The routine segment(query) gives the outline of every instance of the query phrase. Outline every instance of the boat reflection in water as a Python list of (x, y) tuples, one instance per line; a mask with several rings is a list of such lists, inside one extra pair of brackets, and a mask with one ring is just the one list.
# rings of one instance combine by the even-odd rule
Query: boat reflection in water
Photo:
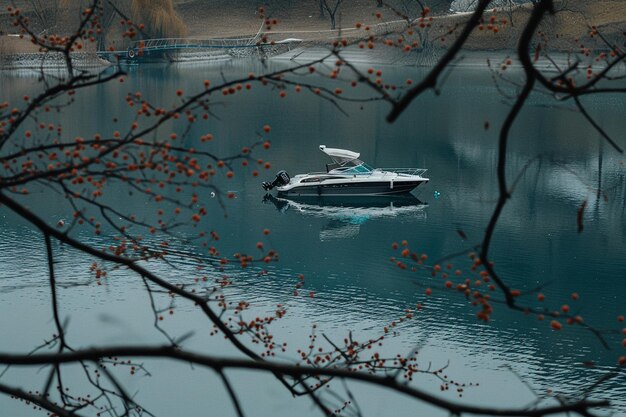
[(420, 219), (426, 219), (427, 215), (425, 209), (428, 205), (411, 194), (389, 196), (349, 197), (351, 198), (314, 196), (306, 197), (276, 197), (270, 194), (266, 194), (263, 199), (264, 204), (273, 204), (279, 212), (298, 212), (305, 215), (328, 219), (328, 223), (320, 230), (320, 241), (338, 239), (353, 238), (359, 234), (361, 225), (370, 220), (386, 218), (408, 217)]

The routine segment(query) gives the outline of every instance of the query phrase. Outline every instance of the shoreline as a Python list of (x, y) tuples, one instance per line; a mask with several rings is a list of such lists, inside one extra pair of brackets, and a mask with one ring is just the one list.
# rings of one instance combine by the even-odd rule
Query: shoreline
[[(0, 71), (38, 70), (48, 71), (49, 70), (62, 70), (66, 68), (66, 63), (62, 54), (51, 52), (27, 52), (23, 53), (11, 53), (0, 56)], [(106, 68), (112, 64), (98, 57), (96, 53), (86, 52), (82, 52), (70, 55), (74, 67), (78, 69), (87, 69)]]
[[(279, 22), (266, 32), (254, 8), (233, 5), (225, 0), (216, 0), (215, 7), (207, 8), (201, 0), (180, 0), (176, 6), (177, 11), (188, 27), (188, 39), (211, 39), (241, 37), (264, 37), (263, 49), (252, 53), (268, 59), (300, 61), (319, 58), (323, 48), (340, 39), (347, 39), (350, 44), (362, 43), (361, 51), (354, 45), (342, 48), (347, 60), (382, 65), (412, 65), (428, 67), (434, 65), (452, 44), (471, 13), (447, 13), (443, 11), (424, 20), (430, 27), (420, 29), (419, 20), (414, 20), (407, 35), (407, 22), (385, 9), (366, 7), (372, 1), (360, 0), (343, 6), (340, 22), (341, 29), (330, 29), (328, 21), (319, 17), (319, 10), (309, 4), (297, 4), (286, 8), (274, 10)], [(538, 31), (550, 41), (550, 56), (555, 58), (559, 65), (569, 66), (568, 58), (574, 55), (581, 60), (581, 70), (588, 65), (599, 67), (606, 63), (594, 61), (600, 52), (609, 52), (610, 48), (599, 37), (589, 36), (589, 25), (594, 23), (603, 34), (603, 39), (623, 43), (622, 31), (626, 31), (626, 2), (620, 3), (609, 0), (568, 0), (566, 4), (557, 0), (557, 4), (568, 7), (553, 16), (547, 16), (540, 26)], [(511, 10), (491, 10), (485, 13), (485, 22), (472, 32), (459, 56), (469, 57), (452, 65), (465, 67), (483, 66), (488, 58), (499, 65), (507, 58), (516, 59), (515, 47), (531, 11), (530, 7), (521, 5)], [(5, 13), (0, 14), (0, 66), (0, 70), (59, 70), (66, 66), (59, 54), (41, 52), (27, 39), (11, 33)], [(236, 59), (237, 52), (225, 51), (221, 55), (207, 49), (181, 52), (161, 51), (163, 62), (198, 63), (222, 62), (226, 59)], [(92, 45), (86, 45), (81, 53), (71, 54), (77, 68), (104, 68), (115, 64), (98, 57)], [(124, 52), (130, 44), (118, 36), (119, 28), (114, 28), (107, 43)], [(287, 46), (287, 50), (273, 47), (290, 39), (299, 39), (301, 43)], [(370, 35), (379, 38), (374, 49), (369, 50), (367, 45)], [(67, 19), (59, 27), (70, 27), (72, 21)], [(412, 44), (407, 54), (402, 50)], [(219, 59), (212, 59), (211, 55), (219, 55)], [(383, 47), (386, 42), (394, 47)], [(538, 61), (549, 61), (545, 56)]]
[[(362, 65), (432, 67), (447, 51), (443, 48), (432, 48), (422, 51), (414, 51), (408, 54), (396, 49), (384, 49), (364, 50), (353, 45), (345, 48), (342, 52), (342, 57), (353, 64)], [(24, 53), (13, 53), (0, 56), (0, 71), (5, 72), (23, 71), (52, 72), (63, 71), (66, 67), (65, 61), (60, 53), (44, 52), (28, 52)], [(512, 70), (521, 69), (521, 64), (517, 58), (517, 51), (508, 49), (461, 50), (450, 66), (457, 68), (489, 69), (489, 65), (495, 69), (499, 69), (503, 62), (509, 59), (513, 62), (506, 67)], [(249, 59), (254, 56), (241, 57), (222, 55), (214, 56), (196, 52), (182, 53), (174, 59), (169, 61), (165, 59), (161, 62), (148, 62), (132, 64), (120, 64), (129, 66), (162, 65), (174, 64), (181, 65), (190, 64), (199, 65), (218, 65), (226, 61)], [(265, 56), (264, 59), (302, 64), (322, 58), (330, 50), (321, 46), (302, 46), (269, 57)], [(71, 53), (73, 65), (79, 70), (101, 70), (117, 65), (100, 57), (94, 52)], [(573, 63), (572, 55), (565, 52), (556, 52), (548, 59), (542, 56), (534, 65), (539, 71), (555, 72), (560, 68), (567, 68)], [(593, 65), (595, 69), (601, 68), (607, 63), (595, 62), (590, 56), (587, 61), (580, 61), (579, 66), (581, 70), (586, 69), (588, 65)], [(626, 63), (623, 63), (612, 70), (620, 73), (626, 71)], [(329, 60), (334, 62), (337, 57), (330, 57)]]

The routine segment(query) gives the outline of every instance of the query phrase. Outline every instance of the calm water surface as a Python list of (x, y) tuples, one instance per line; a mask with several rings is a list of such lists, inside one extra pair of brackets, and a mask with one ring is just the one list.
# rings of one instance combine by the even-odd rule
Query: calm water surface
[[(497, 129), (509, 108), (486, 70), (457, 69), (449, 76), (440, 96), (425, 94), (392, 126), (383, 121), (389, 106), (378, 101), (343, 105), (347, 115), (311, 94), (290, 92), (281, 100), (276, 90), (255, 88), (239, 99), (215, 98), (214, 117), (193, 127), (185, 145), (201, 148), (197, 137), (211, 131), (215, 137), (208, 150), (221, 155), (232, 154), (254, 141), (264, 124), (271, 125), (272, 150), (258, 155), (271, 161), (273, 168), (253, 179), (250, 167), (238, 170), (234, 180), (217, 179), (219, 185), (237, 194), (224, 211), (207, 195), (200, 196), (211, 211), (200, 227), (219, 232), (221, 253), (252, 252), (265, 227), (272, 231), (266, 242), (280, 253), (280, 263), (270, 265), (267, 275), (232, 270), (241, 285), (231, 295), (252, 302), (252, 315), (285, 304), (289, 314), (273, 328), (278, 338), (289, 343), (287, 358), (306, 345), (314, 322), (319, 332), (340, 341), (350, 330), (362, 340), (379, 335), (382, 328), (421, 302), (424, 307), (414, 320), (400, 326), (400, 335), (387, 341), (383, 351), (391, 355), (419, 348), (420, 365), (448, 366), (447, 373), (456, 380), (481, 384), (465, 391), (462, 402), (521, 406), (550, 391), (567, 394), (594, 382), (624, 354), (618, 334), (607, 337), (612, 349), (607, 351), (591, 333), (569, 326), (560, 332), (551, 331), (548, 324), (498, 306), (489, 324), (478, 323), (465, 298), (438, 288), (428, 272), (404, 272), (389, 262), (392, 242), (408, 239), (411, 249), (435, 259), (467, 249), (479, 241), (497, 196), (495, 174)], [(539, 94), (522, 113), (513, 131), (509, 155), (509, 178), (520, 176), (494, 238), (492, 257), (511, 287), (529, 290), (548, 282), (543, 291), (555, 308), (566, 302), (596, 327), (618, 329), (615, 316), (625, 313), (626, 232), (624, 158), (602, 143), (598, 134), (567, 107), (558, 107)], [(152, 326), (152, 314), (140, 279), (122, 270), (112, 272), (105, 286), (95, 286), (87, 269), (93, 260), (64, 246), (57, 246), (61, 311), (69, 320), (69, 339), (76, 346), (164, 341)], [(338, 204), (265, 200), (259, 181), (271, 179), (278, 168), (293, 174), (323, 169), (326, 156), (317, 150), (319, 144), (358, 151), (371, 166), (427, 167), (431, 182), (415, 191), (415, 200)], [(53, 333), (43, 239), (37, 231), (0, 207), (0, 351), (28, 351)], [(112, 132), (133, 116), (122, 102), (127, 93), (141, 90), (152, 99), (173, 103), (177, 87), (189, 92), (202, 88), (203, 79), (232, 78), (263, 69), (259, 62), (237, 61), (216, 66), (156, 66), (132, 70), (126, 82), (101, 86), (78, 96), (76, 104), (58, 117), (68, 136)], [(213, 372), (170, 363), (146, 361), (152, 377), (123, 377), (137, 398), (160, 416), (229, 416), (235, 414), (218, 377)], [(318, 415), (307, 399), (294, 400), (270, 377), (251, 373), (231, 372), (248, 415), (297, 416)], [(367, 415), (393, 416), (444, 415), (428, 406), (355, 383), (354, 394)], [(204, 319), (189, 306), (180, 302), (176, 313), (163, 324), (174, 336), (196, 331), (186, 346), (200, 351), (233, 354), (222, 341), (209, 336)], [(589, 110), (623, 144), (626, 104), (616, 97), (588, 99)], [(51, 223), (70, 216), (61, 197), (42, 191), (24, 201)], [(33, 94), (41, 87), (36, 77), (3, 72), (0, 77), (3, 98)], [(623, 372), (593, 394), (614, 401), (616, 415), (626, 416), (626, 380)], [(151, 215), (155, 207), (128, 199), (127, 191), (118, 187), (107, 198), (130, 212)], [(27, 389), (40, 389), (35, 370), (9, 370), (4, 378)], [(178, 273), (158, 263), (150, 266), (174, 282), (194, 273), (194, 263), (180, 260)], [(0, 415), (12, 416), (42, 415), (16, 402), (0, 396)], [(391, 83), (419, 77), (420, 69), (382, 67)], [(299, 273), (306, 275), (305, 294), (314, 290), (315, 298), (292, 296)], [(577, 233), (576, 212), (585, 199), (584, 233)], [(419, 387), (439, 393), (437, 380), (420, 377)], [(105, 240), (86, 231), (76, 231), (81, 238), (97, 245)], [(80, 383), (70, 368), (66, 384), (78, 389)], [(464, 256), (453, 261), (456, 267), (467, 269), (469, 261)], [(180, 249), (204, 254), (204, 248), (191, 246)], [(432, 297), (424, 297), (425, 285), (435, 287)], [(576, 303), (568, 297), (574, 290), (582, 295)], [(269, 69), (288, 65), (274, 61)], [(454, 391), (440, 394), (455, 400)], [(366, 96), (366, 90), (356, 90), (355, 96)], [(582, 366), (592, 360), (596, 367)]]

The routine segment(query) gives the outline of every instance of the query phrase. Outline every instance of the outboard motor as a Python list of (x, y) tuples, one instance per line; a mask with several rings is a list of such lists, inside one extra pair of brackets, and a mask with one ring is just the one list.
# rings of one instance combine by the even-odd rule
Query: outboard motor
[(264, 182), (263, 181), (262, 186), (265, 191), (269, 191), (273, 189), (274, 187), (287, 185), (290, 181), (290, 178), (287, 172), (283, 170), (281, 170), (276, 174), (276, 178), (271, 182)]

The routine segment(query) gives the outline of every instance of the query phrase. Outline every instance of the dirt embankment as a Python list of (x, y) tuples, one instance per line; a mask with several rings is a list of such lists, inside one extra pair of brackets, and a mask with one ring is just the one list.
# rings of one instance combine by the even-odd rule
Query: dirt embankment
[[(599, 36), (588, 37), (592, 27), (596, 27), (606, 40), (621, 47), (626, 41), (626, 1), (591, 0), (555, 0), (556, 13), (546, 17), (540, 28), (552, 48), (567, 51), (585, 41), (585, 47), (606, 49), (604, 42)], [(188, 26), (189, 36), (206, 37), (223, 37), (254, 33), (262, 26), (252, 2), (237, 3), (230, 0), (213, 0), (208, 7), (207, 2), (200, 0), (187, 0), (178, 4), (177, 9)], [(530, 5), (516, 8), (500, 10), (495, 14), (490, 11), (486, 16), (482, 30), (476, 29), (466, 45), (471, 49), (514, 49), (531, 11)], [(323, 19), (316, 1), (290, 2), (289, 7), (268, 8), (268, 14), (280, 21), (271, 30), (285, 32), (313, 31), (322, 33), (331, 29), (327, 11)], [(354, 28), (358, 22), (364, 26), (402, 19), (402, 13), (414, 17), (419, 16), (420, 9), (403, 7), (401, 2), (397, 2), (395, 10), (376, 7), (375, 0), (353, 0), (342, 4), (338, 12), (337, 25), (346, 28)], [(468, 17), (461, 15), (449, 15), (446, 6), (447, 2), (435, 0), (424, 2), (432, 5), (434, 19), (428, 35), (435, 42), (444, 47), (451, 43)], [(497, 32), (488, 29), (491, 15), (496, 15)], [(507, 24), (500, 23), (506, 18)]]
[[(564, 51), (578, 51), (581, 45), (591, 49), (609, 49), (607, 42), (615, 47), (623, 47), (626, 40), (624, 33), (626, 29), (626, 1), (613, 1), (565, 0), (555, 1), (555, 13), (545, 17), (540, 26), (538, 33), (543, 34), (542, 39), (546, 41), (551, 50)], [(499, 24), (500, 31), (496, 34), (487, 30), (475, 31), (466, 46), (473, 49), (511, 49), (515, 47), (523, 29), (525, 23), (528, 19), (532, 10), (530, 6), (525, 6), (512, 11), (505, 10), (497, 13), (499, 20), (502, 16), (508, 20), (508, 24), (506, 28)], [(595, 28), (599, 34), (590, 35)]]
[[(626, 1), (591, 0), (559, 0), (555, 2), (557, 12), (545, 19), (540, 28), (551, 49), (563, 51), (580, 50), (580, 43), (589, 48), (609, 49), (605, 42), (615, 46), (623, 46), (626, 40)], [(263, 20), (258, 16), (257, 1), (213, 0), (209, 2), (202, 0), (178, 0), (175, 8), (188, 29), (188, 37), (230, 37), (255, 34), (262, 26)], [(527, 6), (488, 13), (482, 26), (474, 31), (467, 43), (467, 48), (477, 50), (513, 50), (532, 9)], [(285, 32), (284, 37), (305, 37), (305, 33), (313, 33), (320, 38), (336, 36), (336, 33), (328, 32), (331, 25), (327, 10), (322, 14), (317, 1), (283, 2), (273, 1), (274, 7), (266, 7), (267, 14), (279, 21), (271, 30)], [(400, 19), (402, 14), (417, 16), (420, 10), (405, 8), (399, 0), (397, 9), (378, 8), (376, 0), (352, 0), (341, 4), (337, 12), (337, 26), (353, 29), (357, 23), (362, 23), (363, 27)], [(433, 20), (430, 28), (422, 30), (433, 44), (445, 48), (452, 43), (467, 20), (468, 15), (446, 15), (446, 1), (432, 0), (433, 4)], [(16, 32), (7, 11), (3, 8), (0, 12), (0, 54), (10, 54), (34, 52), (38, 49), (27, 40), (6, 36)], [(59, 13), (54, 26), (49, 32), (65, 34), (75, 27), (77, 15), (75, 10), (64, 9)], [(110, 37), (114, 38), (120, 34), (118, 19), (115, 19)], [(38, 33), (45, 30), (37, 19), (32, 18), (34, 30)], [(20, 0), (24, 14), (32, 14), (27, 0)], [(589, 36), (593, 28), (597, 29), (603, 36)], [(366, 38), (370, 34), (362, 29), (362, 36)], [(493, 15), (494, 22), (489, 21)]]

